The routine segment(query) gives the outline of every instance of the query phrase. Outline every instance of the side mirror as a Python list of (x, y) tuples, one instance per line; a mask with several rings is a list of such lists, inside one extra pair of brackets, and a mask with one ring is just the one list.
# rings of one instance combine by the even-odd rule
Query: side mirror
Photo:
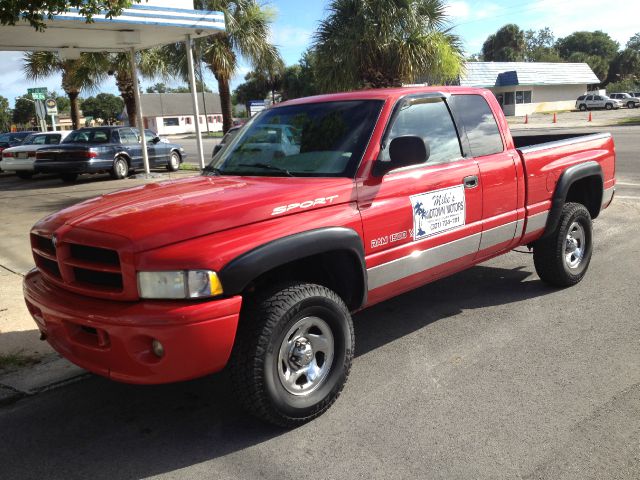
[(152, 143), (156, 144), (160, 142), (161, 140), (159, 136), (155, 136), (152, 140)]
[(373, 174), (376, 176), (382, 176), (392, 170), (408, 166), (421, 164), (426, 162), (430, 155), (430, 150), (428, 142), (417, 136), (408, 135), (394, 138), (389, 145), (389, 160), (386, 161), (378, 159), (374, 166)]

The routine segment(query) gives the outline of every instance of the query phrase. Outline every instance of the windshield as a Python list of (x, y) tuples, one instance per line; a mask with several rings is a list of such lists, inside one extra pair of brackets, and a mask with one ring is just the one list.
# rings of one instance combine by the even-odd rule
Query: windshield
[(83, 129), (72, 132), (65, 140), (64, 143), (109, 143), (111, 135), (110, 134), (110, 130), (106, 129), (92, 129), (82, 130)]
[(278, 107), (266, 110), (251, 121), (214, 159), (207, 169), (221, 175), (294, 176), (335, 177), (340, 176), (353, 177), (372, 133), (383, 102), (374, 100), (329, 102)]

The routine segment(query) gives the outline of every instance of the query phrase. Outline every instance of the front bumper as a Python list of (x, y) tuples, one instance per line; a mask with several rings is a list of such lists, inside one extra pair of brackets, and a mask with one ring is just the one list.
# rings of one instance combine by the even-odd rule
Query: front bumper
[[(47, 283), (38, 271), (33, 270), (25, 278), (23, 287), (26, 304), (38, 327), (55, 350), (70, 361), (94, 373), (122, 382), (140, 384), (160, 384), (196, 378), (222, 370), (229, 359), (235, 336), (242, 300), (240, 296), (206, 302), (163, 301), (116, 302), (77, 295)], [(152, 353), (151, 344), (154, 339), (160, 341), (164, 347), (164, 356), (160, 359)]]

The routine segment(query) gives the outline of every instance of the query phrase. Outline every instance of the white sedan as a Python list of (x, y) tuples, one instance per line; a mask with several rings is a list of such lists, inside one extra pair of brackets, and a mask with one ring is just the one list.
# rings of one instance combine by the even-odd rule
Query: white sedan
[(34, 163), (37, 150), (41, 148), (61, 143), (71, 131), (58, 131), (56, 132), (35, 133), (29, 136), (18, 146), (6, 149), (2, 151), (2, 159), (0, 162), (0, 171), (15, 172), (17, 176), (23, 179), (31, 178), (34, 174)]

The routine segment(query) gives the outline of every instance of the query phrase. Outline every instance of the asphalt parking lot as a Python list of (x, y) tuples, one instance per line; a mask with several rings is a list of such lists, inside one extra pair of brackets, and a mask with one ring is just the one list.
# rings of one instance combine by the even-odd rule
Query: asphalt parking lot
[[(0, 408), (0, 478), (211, 478), (324, 479), (417, 478), (640, 479), (640, 242), (640, 192), (639, 127), (608, 128), (616, 138), (618, 187), (614, 203), (595, 223), (595, 250), (589, 273), (578, 286), (560, 291), (544, 286), (537, 277), (530, 254), (514, 252), (373, 307), (355, 316), (356, 356), (348, 384), (339, 400), (323, 417), (289, 432), (265, 425), (244, 415), (230, 396), (224, 374), (175, 385), (143, 387), (118, 384), (96, 377), (40, 394)], [(111, 181), (103, 177), (88, 178), (69, 188), (56, 179), (45, 177), (26, 183), (7, 175), (0, 177), (0, 257), (5, 268), (21, 273), (32, 265), (26, 238), (30, 224), (45, 214), (85, 198), (135, 184), (138, 180)]]

